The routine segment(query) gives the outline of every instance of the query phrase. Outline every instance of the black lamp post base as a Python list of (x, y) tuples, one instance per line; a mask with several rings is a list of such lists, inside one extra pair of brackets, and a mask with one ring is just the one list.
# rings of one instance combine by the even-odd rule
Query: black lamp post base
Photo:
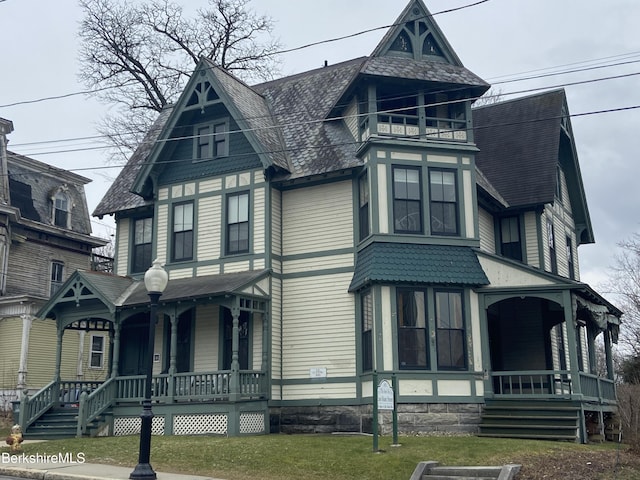
[(156, 480), (156, 474), (155, 472), (149, 463), (139, 463), (135, 468), (133, 472), (130, 474), (129, 478), (132, 480)]

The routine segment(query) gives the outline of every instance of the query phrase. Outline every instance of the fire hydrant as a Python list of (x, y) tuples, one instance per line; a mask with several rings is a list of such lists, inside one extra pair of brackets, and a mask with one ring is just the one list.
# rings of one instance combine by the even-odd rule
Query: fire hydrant
[(24, 441), (22, 431), (20, 425), (15, 424), (11, 429), (10, 435), (6, 437), (6, 442), (10, 447), (10, 454), (16, 454), (22, 451), (21, 444)]

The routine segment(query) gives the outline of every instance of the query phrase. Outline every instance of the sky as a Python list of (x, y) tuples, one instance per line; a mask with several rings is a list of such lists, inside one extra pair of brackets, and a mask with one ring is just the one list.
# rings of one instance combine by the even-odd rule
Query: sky
[[(640, 35), (636, 34), (640, 16), (640, 2), (633, 0), (491, 0), (453, 12), (438, 14), (443, 11), (472, 4), (478, 0), (425, 0), (426, 5), (466, 68), (501, 90), (504, 100), (562, 86), (566, 90), (574, 135), (596, 243), (579, 247), (580, 279), (596, 288), (604, 281), (618, 251), (617, 243), (640, 231), (638, 221), (640, 201), (639, 170), (640, 108), (629, 108), (640, 106)], [(96, 139), (84, 139), (96, 135), (95, 126), (111, 107), (98, 102), (93, 95), (72, 95), (60, 99), (23, 103), (87, 90), (79, 81), (77, 27), (83, 13), (75, 0), (38, 1), (20, 0), (0, 0), (0, 117), (14, 121), (15, 131), (9, 135), (9, 149), (61, 168), (72, 170), (92, 180), (85, 188), (90, 212), (94, 209), (118, 173), (118, 166), (107, 163), (107, 154)], [(274, 35), (288, 49), (392, 24), (406, 5), (406, 0), (251, 0), (250, 8), (274, 18)], [(280, 55), (280, 76), (288, 75), (370, 54), (387, 30), (381, 30)], [(92, 220), (94, 235), (106, 238), (115, 233), (112, 217)], [(204, 4), (206, 0), (181, 0), (191, 7)]]

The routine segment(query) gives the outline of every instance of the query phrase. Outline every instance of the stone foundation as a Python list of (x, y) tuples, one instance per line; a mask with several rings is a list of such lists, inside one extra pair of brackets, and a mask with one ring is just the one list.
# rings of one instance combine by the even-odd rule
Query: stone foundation
[[(323, 406), (301, 407), (282, 407), (270, 409), (271, 433), (329, 433), (338, 432), (361, 433), (372, 433), (372, 405), (360, 406)], [(402, 404), (398, 405), (398, 433), (411, 435), (422, 434), (478, 434), (483, 404)], [(392, 435), (392, 411), (380, 411), (378, 416), (379, 434)]]

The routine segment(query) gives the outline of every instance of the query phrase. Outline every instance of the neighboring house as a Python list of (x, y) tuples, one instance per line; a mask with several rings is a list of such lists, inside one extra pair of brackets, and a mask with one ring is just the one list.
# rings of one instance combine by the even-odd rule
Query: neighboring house
[[(92, 248), (105, 245), (105, 241), (91, 236), (91, 229), (84, 187), (90, 180), (68, 171), (62, 170), (7, 150), (7, 135), (13, 131), (12, 121), (0, 119), (0, 349), (2, 356), (0, 367), (0, 393), (4, 410), (20, 392), (36, 391), (51, 381), (54, 370), (56, 323), (36, 319), (35, 314), (76, 269), (88, 270), (91, 265)], [(104, 379), (107, 369), (106, 361), (98, 364), (89, 360), (88, 350), (100, 341), (83, 330), (76, 335), (68, 335), (63, 346), (69, 353), (68, 362), (61, 367), (67, 378), (84, 379), (91, 378)], [(108, 347), (107, 339), (102, 339), (103, 354)]]
[[(463, 66), (421, 0), (412, 0), (371, 55), (251, 87), (203, 58), (176, 105), (164, 112), (96, 209), (95, 216), (115, 215), (117, 236), (115, 276), (77, 271), (38, 314), (56, 318), (60, 334), (81, 323), (91, 331), (108, 331), (112, 340), (111, 378), (83, 400), (77, 433), (97, 433), (101, 421), (112, 435), (128, 434), (139, 430), (139, 403), (142, 398), (149, 312), (142, 276), (155, 257), (161, 260), (169, 274), (169, 284), (161, 298), (154, 352), (154, 433), (163, 434), (369, 431), (376, 380), (395, 378), (400, 429), (406, 432), (444, 431), (587, 440), (587, 425), (602, 425), (616, 408), (610, 345), (616, 340), (621, 312), (579, 279), (578, 245), (594, 242), (564, 92), (559, 90), (472, 110), (472, 103), (490, 87)], [(57, 402), (57, 392), (67, 385), (59, 370), (54, 382), (22, 406), (21, 422), (26, 429)], [(512, 407), (521, 409), (524, 425), (503, 425)], [(596, 342), (603, 340), (606, 374), (596, 364)], [(545, 411), (551, 424), (529, 418)], [(384, 432), (390, 429), (388, 412), (382, 416)], [(68, 356), (61, 348), (58, 363)]]

